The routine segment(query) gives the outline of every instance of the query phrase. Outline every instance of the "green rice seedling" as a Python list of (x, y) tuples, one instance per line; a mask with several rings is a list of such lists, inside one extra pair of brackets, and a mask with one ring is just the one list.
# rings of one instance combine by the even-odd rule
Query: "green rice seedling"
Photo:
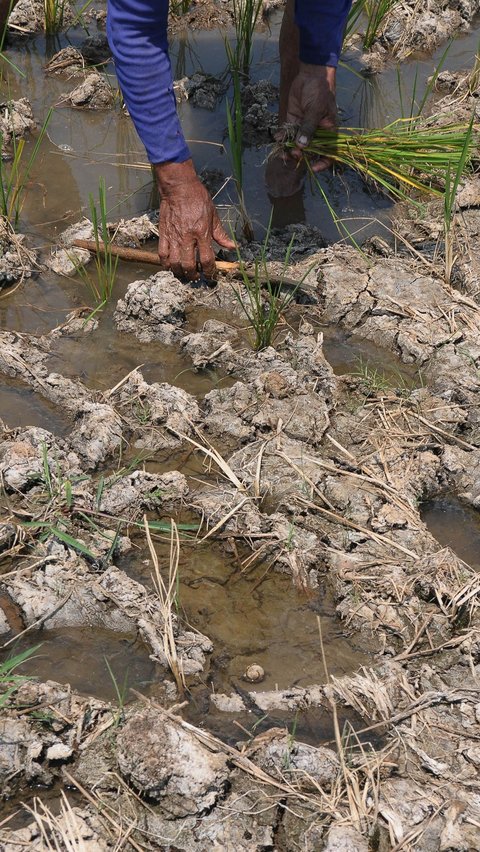
[(235, 63), (233, 51), (229, 43), (225, 41), (225, 47), (230, 66), (233, 85), (233, 100), (231, 106), (227, 98), (226, 105), (227, 125), (231, 155), (233, 177), (237, 193), (239, 209), (242, 225), (243, 234), (247, 240), (252, 241), (254, 237), (252, 225), (246, 207), (243, 189), (243, 115), (241, 97), (240, 75)]
[(42, 645), (37, 645), (6, 660), (0, 664), (0, 708), (4, 707), (11, 696), (22, 683), (29, 679), (27, 676), (15, 674), (15, 672), (24, 662), (32, 657)]
[(363, 39), (363, 46), (366, 51), (370, 50), (383, 28), (390, 13), (398, 0), (364, 0), (363, 5), (363, 11), (366, 16), (366, 27)]
[[(6, 13), (4, 22), (0, 34), (0, 60), (3, 61), (22, 77), (26, 76), (25, 72), (20, 69), (6, 54), (4, 51), (5, 40), (7, 35), (9, 17), (14, 5), (15, 0), (10, 0), (7, 13)], [(3, 80), (3, 67), (0, 66), (0, 79)]]
[[(356, 32), (362, 29), (363, 33), (363, 47), (366, 51), (370, 50), (374, 43), (380, 35), (385, 24), (388, 16), (398, 1), (399, 0), (354, 0), (347, 18), (344, 36), (344, 46), (346, 46)], [(361, 26), (364, 22), (365, 26)]]
[[(419, 102), (417, 104), (417, 92), (419, 85), (419, 72), (418, 63), (415, 71), (412, 88), (409, 100), (408, 111), (402, 83), (401, 68), (397, 65), (397, 83), (400, 107), (400, 114), (402, 119), (417, 119), (422, 115), (429, 99), (435, 89), (436, 83), (454, 40), (452, 38), (448, 43), (439, 60), (435, 68), (434, 72), (429, 78), (423, 94)], [(415, 129), (415, 122), (412, 122), (412, 129)]]
[(111, 296), (117, 272), (118, 258), (112, 253), (112, 238), (109, 231), (107, 220), (106, 185), (103, 176), (99, 182), (99, 208), (98, 212), (93, 194), (89, 194), (89, 204), (96, 246), (95, 255), (93, 261), (95, 271), (93, 275), (83, 264), (79, 264), (72, 255), (72, 260), (78, 273), (90, 291), (96, 306), (87, 319), (87, 321), (106, 305)]
[(444, 250), (445, 272), (445, 280), (447, 284), (451, 284), (452, 273), (455, 260), (455, 255), (454, 251), (455, 239), (454, 216), (458, 189), (467, 164), (470, 158), (470, 151), (472, 144), (475, 113), (473, 113), (465, 138), (461, 156), (457, 163), (455, 171), (452, 166), (447, 173), (445, 183), (443, 219), (444, 219)]
[[(0, 212), (11, 224), (15, 228), (17, 228), (21, 212), (28, 190), (28, 183), (53, 111), (50, 109), (37, 137), (29, 156), (28, 156), (24, 138), (17, 140), (14, 134), (12, 138), (12, 160), (7, 162), (0, 158)], [(4, 139), (0, 133), (0, 149), (4, 149)]]
[(233, 20), (236, 36), (236, 40), (234, 54), (234, 63), (237, 70), (246, 76), (249, 75), (252, 58), (253, 44), (253, 34), (260, 15), (263, 0), (233, 0)]
[(348, 15), (344, 33), (343, 44), (344, 49), (347, 47), (353, 36), (358, 30), (361, 21), (365, 11), (365, 4), (366, 0), (355, 0), (352, 4)]
[(45, 32), (47, 36), (56, 34), (63, 28), (64, 22), (65, 5), (68, 0), (44, 0), (44, 24)]
[(177, 2), (173, 2), (170, 7), (172, 14), (178, 17), (185, 15), (189, 12), (191, 4), (191, 0), (177, 0)]
[[(366, 130), (343, 128), (338, 130), (318, 129), (304, 151), (306, 155), (329, 158), (337, 165), (350, 167), (360, 173), (364, 179), (374, 184), (395, 200), (415, 201), (414, 194), (429, 194), (443, 197), (448, 174), (459, 172), (459, 179), (468, 167), (478, 141), (474, 126), (452, 124), (436, 127), (432, 120), (428, 125), (421, 118), (398, 119), (383, 129)], [(290, 148), (296, 147), (293, 139), (285, 144)]]
[(106, 656), (104, 654), (104, 661), (110, 677), (113, 684), (118, 704), (118, 709), (114, 716), (114, 727), (117, 727), (123, 718), (128, 690), (128, 669), (125, 671), (122, 684), (120, 685), (114, 673)]
[(237, 252), (244, 291), (232, 285), (235, 296), (248, 320), (252, 336), (252, 347), (257, 351), (263, 350), (273, 344), (279, 332), (279, 326), (286, 310), (295, 297), (296, 293), (308, 274), (309, 268), (296, 287), (291, 287), (287, 290), (282, 287), (282, 282), (289, 264), (295, 235), (293, 235), (287, 248), (279, 283), (273, 284), (270, 277), (266, 256), (266, 251), (271, 228), (270, 222), (260, 257), (255, 259), (252, 273), (247, 272), (243, 263), (238, 246)]

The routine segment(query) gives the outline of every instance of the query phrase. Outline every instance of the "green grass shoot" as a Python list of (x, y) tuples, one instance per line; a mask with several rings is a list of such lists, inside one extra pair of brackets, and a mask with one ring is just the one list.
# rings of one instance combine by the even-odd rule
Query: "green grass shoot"
[(11, 696), (22, 683), (29, 679), (27, 676), (15, 674), (16, 670), (26, 661), (42, 646), (39, 644), (5, 660), (0, 666), (0, 709), (5, 706)]
[(262, 8), (263, 0), (233, 0), (233, 21), (236, 37), (234, 54), (234, 65), (238, 72), (248, 76), (252, 59), (254, 31)]
[(76, 270), (89, 289), (96, 306), (88, 318), (89, 320), (106, 305), (111, 296), (115, 281), (118, 263), (118, 258), (112, 253), (112, 238), (109, 231), (107, 219), (106, 186), (103, 176), (99, 182), (98, 198), (99, 210), (92, 194), (89, 195), (89, 204), (96, 247), (95, 255), (92, 262), (95, 266), (93, 275), (88, 268), (76, 261), (73, 255), (71, 259), (75, 266)]
[[(12, 159), (8, 162), (0, 158), (0, 213), (17, 229), (21, 212), (28, 190), (28, 183), (53, 111), (50, 108), (31, 151), (28, 156), (25, 139), (16, 139), (15, 134), (12, 138)], [(0, 134), (0, 147), (4, 150), (4, 142), (2, 134)]]
[(238, 246), (237, 252), (244, 290), (232, 285), (235, 296), (248, 320), (252, 341), (252, 346), (257, 352), (272, 345), (278, 335), (281, 321), (286, 310), (295, 297), (296, 292), (308, 273), (309, 269), (299, 282), (296, 288), (283, 289), (281, 283), (289, 264), (295, 235), (292, 236), (285, 255), (282, 272), (280, 276), (280, 283), (272, 283), (269, 272), (266, 255), (271, 228), (270, 222), (260, 256), (255, 259), (252, 273), (247, 272), (242, 260)]

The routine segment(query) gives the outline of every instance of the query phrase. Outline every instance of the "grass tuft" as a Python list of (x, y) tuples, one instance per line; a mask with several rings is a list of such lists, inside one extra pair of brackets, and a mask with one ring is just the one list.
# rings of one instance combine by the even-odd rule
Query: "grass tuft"
[(105, 179), (102, 177), (99, 182), (99, 208), (98, 212), (93, 194), (89, 194), (89, 203), (94, 235), (95, 246), (94, 267), (95, 271), (93, 276), (89, 270), (72, 255), (71, 258), (76, 270), (90, 291), (95, 303), (95, 308), (87, 319), (87, 321), (106, 305), (111, 296), (115, 281), (118, 263), (118, 257), (113, 254), (112, 247), (113, 239), (110, 234), (107, 222), (107, 211)]
[[(0, 213), (17, 229), (21, 212), (28, 190), (28, 183), (53, 111), (50, 109), (42, 126), (29, 156), (27, 155), (26, 144), (23, 138), (17, 140), (16, 135), (12, 136), (12, 158), (10, 162), (5, 161), (0, 156)], [(3, 152), (4, 144), (3, 135), (0, 133), (0, 147)]]
[(29, 679), (28, 677), (16, 674), (16, 669), (20, 666), (27, 660), (31, 658), (42, 645), (37, 645), (6, 660), (0, 664), (0, 708), (4, 708), (10, 697), (22, 683)]
[(235, 296), (249, 322), (252, 335), (252, 347), (257, 351), (263, 350), (273, 344), (279, 332), (279, 327), (285, 312), (290, 304), (294, 299), (297, 291), (310, 270), (309, 268), (296, 287), (282, 288), (282, 282), (289, 264), (295, 235), (291, 239), (286, 251), (279, 283), (277, 277), (273, 285), (269, 272), (266, 256), (271, 227), (270, 223), (260, 256), (254, 260), (253, 272), (247, 271), (241, 257), (240, 251), (237, 245), (237, 252), (244, 290), (232, 285)]

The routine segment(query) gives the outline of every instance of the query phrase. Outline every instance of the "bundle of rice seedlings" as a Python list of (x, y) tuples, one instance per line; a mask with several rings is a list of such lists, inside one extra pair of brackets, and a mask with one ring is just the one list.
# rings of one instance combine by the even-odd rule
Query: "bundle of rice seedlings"
[[(318, 129), (309, 144), (303, 149), (306, 155), (329, 158), (335, 164), (350, 167), (395, 199), (412, 201), (412, 193), (431, 194), (443, 197), (450, 176), (465, 172), (470, 166), (474, 149), (478, 147), (477, 126), (453, 124), (436, 126), (432, 123), (426, 124), (424, 119), (399, 119), (382, 129), (364, 130), (353, 128), (341, 128), (337, 130)], [(287, 147), (295, 148), (295, 140), (285, 142)]]

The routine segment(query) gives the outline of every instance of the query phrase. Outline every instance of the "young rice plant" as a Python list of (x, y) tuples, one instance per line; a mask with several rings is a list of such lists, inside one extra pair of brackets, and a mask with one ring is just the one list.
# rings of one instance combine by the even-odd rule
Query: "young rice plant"
[(44, 0), (44, 24), (45, 32), (47, 36), (56, 34), (63, 28), (64, 20), (65, 4), (68, 0)]
[(112, 241), (107, 222), (107, 211), (105, 178), (101, 177), (99, 183), (99, 189), (98, 193), (99, 205), (98, 211), (93, 195), (89, 194), (89, 204), (94, 234), (94, 239), (96, 246), (95, 255), (93, 260), (95, 272), (93, 276), (84, 265), (72, 260), (78, 273), (89, 289), (95, 302), (95, 308), (89, 318), (106, 305), (112, 293), (118, 265), (118, 257), (114, 256), (112, 249)]
[[(26, 144), (23, 138), (17, 140), (14, 134), (12, 138), (12, 158), (9, 162), (0, 157), (0, 212), (11, 224), (15, 228), (17, 228), (21, 212), (28, 190), (28, 183), (52, 114), (53, 109), (50, 109), (42, 126), (30, 154), (27, 154)], [(0, 145), (3, 151), (3, 137), (0, 133)]]
[(293, 235), (286, 252), (281, 275), (279, 281), (272, 282), (267, 263), (266, 254), (271, 227), (270, 222), (262, 249), (260, 257), (255, 259), (252, 273), (247, 272), (240, 255), (240, 251), (237, 246), (237, 252), (244, 291), (233, 286), (235, 296), (249, 322), (252, 335), (252, 347), (257, 351), (263, 350), (273, 344), (278, 334), (279, 325), (286, 310), (295, 297), (296, 293), (308, 274), (309, 268), (296, 287), (284, 288), (282, 284), (290, 259), (295, 235)]
[(344, 39), (344, 44), (348, 43), (352, 36), (359, 28), (362, 22), (366, 22), (363, 30), (363, 48), (367, 51), (371, 49), (374, 43), (382, 31), (388, 16), (398, 0), (355, 0), (350, 10), (347, 20)]
[(233, 86), (233, 100), (231, 106), (227, 98), (226, 103), (227, 125), (231, 155), (233, 177), (237, 191), (238, 201), (243, 233), (247, 240), (252, 241), (254, 237), (252, 226), (246, 208), (243, 189), (243, 114), (242, 110), (240, 76), (238, 69), (235, 64), (233, 52), (230, 45), (226, 40), (225, 47), (231, 70)]
[[(236, 36), (235, 49), (233, 53), (233, 63), (236, 70), (248, 77), (252, 60), (253, 40), (254, 30), (262, 8), (263, 0), (233, 0), (233, 20)], [(233, 66), (231, 61), (230, 65)]]

